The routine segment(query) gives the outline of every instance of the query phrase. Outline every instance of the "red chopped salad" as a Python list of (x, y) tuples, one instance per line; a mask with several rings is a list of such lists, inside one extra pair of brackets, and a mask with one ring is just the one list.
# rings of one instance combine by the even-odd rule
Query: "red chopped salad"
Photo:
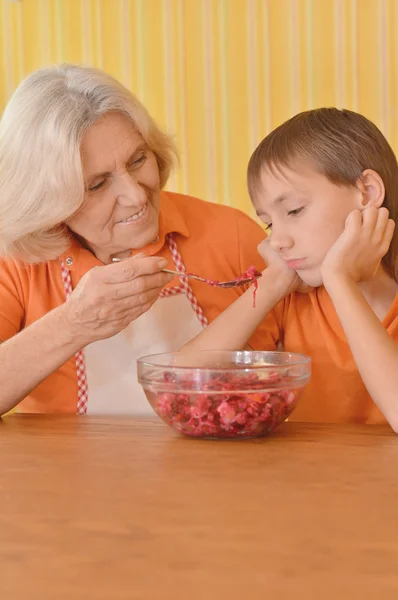
[(148, 390), (152, 397), (152, 404), (160, 417), (176, 430), (188, 436), (195, 437), (230, 438), (258, 437), (271, 431), (287, 418), (295, 406), (302, 387), (288, 388), (289, 383), (279, 373), (273, 372), (259, 376), (255, 373), (243, 374), (228, 373), (216, 376), (198, 388), (198, 384), (193, 375), (178, 378), (177, 375), (165, 372), (164, 381), (172, 384), (172, 391), (162, 391)]

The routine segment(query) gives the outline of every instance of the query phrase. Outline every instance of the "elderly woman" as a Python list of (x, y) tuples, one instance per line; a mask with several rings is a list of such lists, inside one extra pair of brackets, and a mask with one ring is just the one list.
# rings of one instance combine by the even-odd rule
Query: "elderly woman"
[[(158, 128), (145, 109), (129, 91), (104, 72), (71, 64), (37, 71), (24, 80), (11, 99), (0, 121), (0, 406), (0, 415), (17, 406), (17, 411), (48, 413), (142, 413), (151, 410), (137, 383), (135, 361), (142, 354), (178, 350), (238, 297), (242, 289), (216, 289), (182, 277), (174, 278), (161, 270), (166, 267), (183, 273), (186, 269), (220, 281), (234, 278), (251, 264), (264, 267), (255, 249), (265, 236), (261, 228), (241, 211), (163, 190), (175, 157), (171, 139)], [(260, 331), (251, 340), (252, 347), (259, 347)]]

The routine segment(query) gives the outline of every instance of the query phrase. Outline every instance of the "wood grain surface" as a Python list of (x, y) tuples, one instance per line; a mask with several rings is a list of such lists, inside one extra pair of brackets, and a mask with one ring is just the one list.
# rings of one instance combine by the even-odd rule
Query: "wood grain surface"
[(164, 599), (191, 600), (279, 598), (305, 599), (398, 599), (398, 436), (383, 426), (351, 426), (286, 423), (270, 437), (259, 440), (226, 441), (204, 441), (181, 438), (159, 420), (126, 418), (10, 416), (0, 421), (0, 599), (5, 600), (109, 600)]

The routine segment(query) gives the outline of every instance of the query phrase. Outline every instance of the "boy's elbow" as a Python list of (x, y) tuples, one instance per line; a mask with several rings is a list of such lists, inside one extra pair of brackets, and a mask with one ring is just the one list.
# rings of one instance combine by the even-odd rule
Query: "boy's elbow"
[(398, 419), (396, 419), (392, 421), (389, 421), (389, 423), (391, 427), (394, 432), (394, 433), (398, 434)]
[(398, 398), (396, 398), (394, 403), (397, 407), (390, 415), (385, 415), (388, 422), (394, 433), (398, 434), (398, 403)]

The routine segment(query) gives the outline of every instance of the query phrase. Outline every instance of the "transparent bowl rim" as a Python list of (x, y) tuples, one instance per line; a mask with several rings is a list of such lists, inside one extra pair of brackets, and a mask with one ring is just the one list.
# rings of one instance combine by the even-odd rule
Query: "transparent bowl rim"
[[(187, 371), (197, 370), (202, 371), (228, 371), (233, 370), (235, 373), (237, 370), (246, 371), (252, 369), (260, 371), (266, 371), (296, 366), (300, 365), (307, 366), (311, 366), (312, 360), (308, 355), (299, 353), (284, 351), (267, 351), (245, 350), (238, 351), (220, 350), (204, 350), (202, 351), (192, 351), (192, 354), (205, 355), (236, 354), (240, 353), (245, 354), (254, 354), (264, 355), (264, 359), (268, 358), (272, 355), (282, 355), (289, 356), (290, 360), (286, 363), (262, 364), (247, 364), (243, 363), (234, 365), (210, 367), (194, 365), (185, 365), (181, 366), (159, 362), (152, 362), (155, 358), (178, 356), (182, 354), (179, 352), (158, 353), (143, 356), (137, 359), (137, 364), (146, 367), (164, 369)], [(189, 351), (185, 356), (189, 356)]]

